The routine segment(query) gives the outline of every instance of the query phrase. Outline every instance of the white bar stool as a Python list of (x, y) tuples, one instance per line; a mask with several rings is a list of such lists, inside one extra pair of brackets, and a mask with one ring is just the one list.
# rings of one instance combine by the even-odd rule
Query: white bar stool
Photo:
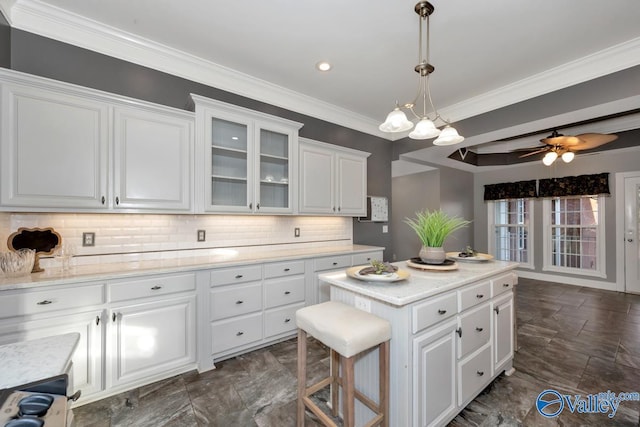
[[(296, 313), (296, 322), (298, 329), (298, 374), (297, 427), (304, 427), (305, 406), (310, 409), (325, 425), (335, 427), (336, 425), (309, 397), (331, 383), (331, 395), (332, 413), (334, 417), (338, 415), (338, 386), (343, 387), (343, 419), (345, 427), (353, 427), (355, 420), (355, 397), (377, 414), (366, 426), (378, 425), (388, 427), (389, 393), (389, 341), (391, 337), (391, 328), (389, 322), (374, 315), (336, 301), (331, 301), (299, 309)], [(379, 404), (375, 402), (355, 389), (354, 376), (354, 366), (355, 356), (364, 351), (377, 346), (379, 353)], [(307, 349), (306, 343), (307, 333), (331, 349), (331, 372), (329, 376), (306, 388), (306, 359)], [(342, 376), (339, 376), (338, 364), (342, 364)]]

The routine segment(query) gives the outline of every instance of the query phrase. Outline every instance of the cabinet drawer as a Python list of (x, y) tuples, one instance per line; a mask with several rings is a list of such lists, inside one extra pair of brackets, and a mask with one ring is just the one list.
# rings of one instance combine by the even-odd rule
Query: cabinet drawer
[(515, 274), (511, 273), (506, 274), (491, 280), (492, 288), (492, 296), (494, 297), (508, 291), (512, 290), (515, 282)]
[(264, 323), (265, 321), (265, 337), (268, 337), (289, 332), (294, 332), (296, 329), (295, 314), (297, 310), (304, 307), (303, 303), (265, 312)]
[(149, 297), (180, 292), (195, 291), (195, 276), (192, 274), (181, 275), (159, 276), (145, 279), (112, 283), (108, 283), (108, 293), (110, 302), (127, 301), (131, 299)]
[(352, 265), (356, 266), (360, 265), (364, 265), (371, 264), (369, 263), (374, 260), (383, 261), (383, 251), (376, 251), (374, 252), (361, 253), (352, 255), (352, 261), (353, 259)]
[(459, 364), (458, 377), (459, 381), (458, 396), (458, 405), (464, 405), (484, 387), (491, 380), (491, 347), (488, 343), (485, 348), (477, 354)]
[(458, 312), (457, 307), (457, 296), (455, 291), (414, 306), (412, 310), (412, 331), (414, 334), (421, 330), (433, 325), (438, 322), (456, 314)]
[(216, 354), (233, 348), (242, 346), (262, 339), (262, 313), (258, 313), (237, 319), (233, 319), (214, 323), (211, 325), (212, 347), (212, 354)]
[(459, 291), (459, 309), (461, 312), (473, 306), (490, 299), (491, 283), (487, 281), (464, 289)]
[(254, 283), (254, 284), (235, 286), (231, 286), (220, 288), (213, 288), (210, 292), (210, 320), (216, 320), (249, 313), (256, 311), (262, 310), (262, 283)]
[(479, 348), (483, 345), (489, 342), (490, 338), (491, 316), (491, 311), (489, 302), (481, 306), (464, 313), (460, 317), (460, 325), (462, 333), (460, 340), (459, 353), (458, 357), (461, 359)]
[(305, 280), (304, 276), (298, 276), (289, 278), (273, 279), (264, 283), (265, 295), (265, 308), (269, 308), (304, 301), (305, 299)]
[(305, 265), (304, 261), (290, 261), (286, 262), (267, 264), (264, 267), (264, 278), (270, 278), (303, 274), (305, 270)]
[(23, 290), (4, 292), (0, 294), (0, 318), (4, 318), (42, 313), (65, 309), (81, 308), (103, 304), (104, 302), (104, 294), (103, 285), (99, 284), (64, 288), (53, 286), (45, 290), (30, 291)]
[(342, 256), (324, 257), (315, 259), (315, 271), (329, 270), (334, 269), (338, 269), (351, 266), (351, 255), (344, 255)]
[(223, 269), (215, 270), (211, 272), (211, 285), (214, 286), (236, 283), (242, 283), (252, 281), (257, 281), (262, 279), (262, 265), (255, 265), (253, 266), (246, 266)]

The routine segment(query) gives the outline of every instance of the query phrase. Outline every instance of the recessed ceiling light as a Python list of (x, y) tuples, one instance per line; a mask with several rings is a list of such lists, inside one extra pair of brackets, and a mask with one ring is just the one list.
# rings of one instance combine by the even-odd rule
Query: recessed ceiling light
[(331, 70), (332, 66), (329, 62), (325, 61), (321, 61), (316, 64), (316, 68), (320, 71), (326, 72), (327, 71)]

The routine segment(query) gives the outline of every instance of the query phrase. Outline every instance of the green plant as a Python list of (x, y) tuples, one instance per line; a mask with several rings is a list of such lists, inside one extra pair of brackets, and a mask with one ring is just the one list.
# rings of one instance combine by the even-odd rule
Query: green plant
[(414, 230), (425, 247), (442, 247), (445, 239), (453, 232), (467, 226), (471, 222), (455, 216), (451, 216), (439, 210), (433, 211), (427, 209), (416, 213), (415, 219), (405, 218), (405, 222)]

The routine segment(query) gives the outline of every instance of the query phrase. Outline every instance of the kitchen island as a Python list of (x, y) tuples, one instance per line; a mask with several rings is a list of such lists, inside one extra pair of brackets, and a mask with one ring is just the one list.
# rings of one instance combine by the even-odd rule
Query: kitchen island
[[(322, 274), (318, 277), (331, 286), (331, 300), (340, 301), (372, 313), (390, 321), (392, 329), (390, 365), (390, 426), (433, 426), (446, 424), (495, 378), (503, 372), (511, 374), (514, 345), (514, 317), (513, 287), (518, 282), (514, 270), (519, 264), (505, 261), (457, 262), (457, 269), (448, 271), (426, 271), (408, 267), (406, 262), (397, 262), (396, 266), (410, 274), (408, 279), (394, 282), (368, 281), (356, 279), (343, 272)], [(356, 363), (356, 386), (372, 399), (377, 399), (378, 381), (377, 372), (378, 352), (372, 351), (361, 356)], [(372, 416), (365, 406), (359, 404), (356, 408), (356, 423), (360, 425)]]

